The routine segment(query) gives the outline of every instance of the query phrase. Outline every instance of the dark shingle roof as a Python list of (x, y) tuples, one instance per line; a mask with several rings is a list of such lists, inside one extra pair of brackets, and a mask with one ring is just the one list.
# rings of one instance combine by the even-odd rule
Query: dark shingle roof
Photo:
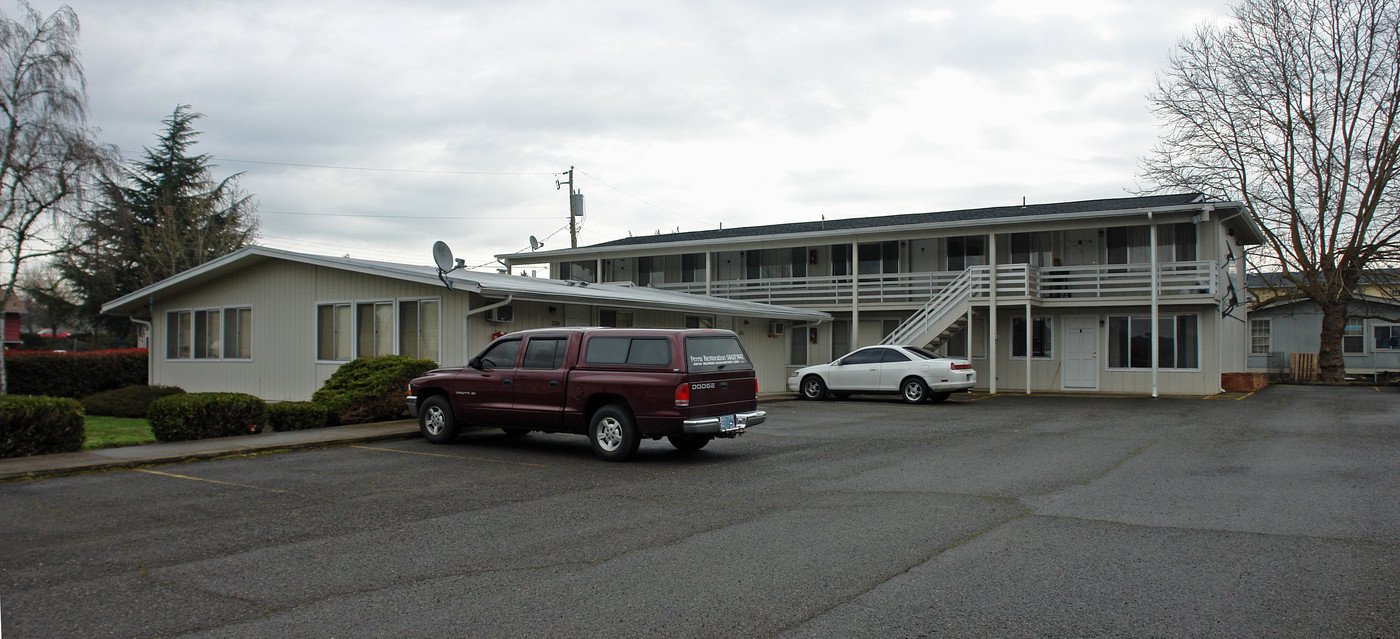
[(715, 240), (815, 232), (824, 232), (897, 226), (1001, 219), (1006, 218), (1059, 215), (1092, 212), (1104, 212), (1188, 205), (1204, 201), (1198, 193), (1090, 200), (1058, 203), (1005, 206), (973, 209), (801, 222), (653, 235), (640, 235), (588, 246), (589, 249), (678, 242)]

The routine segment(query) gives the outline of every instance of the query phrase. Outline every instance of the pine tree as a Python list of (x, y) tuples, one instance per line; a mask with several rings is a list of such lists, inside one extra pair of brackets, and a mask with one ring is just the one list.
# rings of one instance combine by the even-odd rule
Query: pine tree
[(146, 147), (143, 158), (122, 170), (121, 181), (104, 179), (100, 201), (79, 223), (76, 235), (81, 243), (62, 261), (63, 274), (76, 285), (83, 297), (83, 314), (123, 342), (131, 331), (129, 320), (100, 316), (100, 305), (251, 244), (257, 236), (256, 202), (237, 187), (240, 173), (215, 181), (210, 154), (191, 154), (198, 132), (193, 129), (193, 121), (203, 116), (180, 104), (164, 122), (166, 128), (154, 148)]

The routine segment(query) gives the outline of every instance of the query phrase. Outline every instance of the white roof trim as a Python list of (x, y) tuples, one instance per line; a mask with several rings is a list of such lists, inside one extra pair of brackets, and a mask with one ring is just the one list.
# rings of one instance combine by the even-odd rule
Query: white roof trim
[[(579, 303), (610, 307), (681, 311), (700, 314), (714, 314), (814, 322), (830, 321), (830, 315), (820, 311), (695, 295), (644, 287), (614, 284), (583, 284), (547, 279), (471, 271), (456, 271), (447, 275), (454, 289), (497, 298), (512, 296), (517, 300), (562, 303)], [(282, 260), (431, 285), (441, 285), (436, 267), (364, 260), (307, 254), (259, 246), (250, 246), (176, 275), (104, 304), (101, 312), (119, 315), (139, 316), (150, 300), (164, 297), (206, 280), (270, 259)]]

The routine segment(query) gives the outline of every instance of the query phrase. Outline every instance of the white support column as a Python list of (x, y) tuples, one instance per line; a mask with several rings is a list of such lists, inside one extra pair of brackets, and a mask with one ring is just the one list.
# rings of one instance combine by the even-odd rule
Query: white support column
[(1150, 244), (1149, 242), (1151, 275), (1151, 331), (1152, 397), (1158, 397), (1160, 341), (1159, 328), (1159, 268), (1157, 250), (1157, 225), (1150, 211), (1148, 215), (1150, 225), (1149, 230)]
[(849, 271), (852, 278), (852, 299), (851, 342), (849, 346), (852, 351), (860, 347), (859, 334), (859, 275), (858, 246), (857, 242), (852, 242), (849, 267)]
[(996, 237), (994, 233), (988, 235), (989, 275), (989, 343), (990, 383), (989, 390), (992, 395), (997, 394), (998, 333), (997, 318), (997, 272)]
[(595, 259), (595, 283), (604, 283), (603, 270), (603, 259), (599, 257)]
[(967, 313), (967, 320), (965, 332), (965, 337), (967, 345), (966, 353), (968, 362), (971, 363), (973, 358), (973, 310), (969, 301), (969, 307)]
[(1025, 368), (1026, 382), (1026, 394), (1030, 396), (1031, 392), (1032, 359), (1033, 355), (1033, 327), (1032, 306), (1029, 297), (1026, 302), (1026, 325), (1025, 348), (1026, 358)]
[(706, 296), (712, 296), (712, 257), (713, 253), (709, 251), (704, 252), (705, 260), (705, 292)]

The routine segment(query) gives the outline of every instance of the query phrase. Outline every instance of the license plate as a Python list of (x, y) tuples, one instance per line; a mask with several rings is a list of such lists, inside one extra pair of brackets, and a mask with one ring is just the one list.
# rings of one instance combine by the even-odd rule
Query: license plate
[(720, 431), (722, 432), (735, 430), (739, 427), (736, 421), (736, 417), (733, 415), (720, 416)]

